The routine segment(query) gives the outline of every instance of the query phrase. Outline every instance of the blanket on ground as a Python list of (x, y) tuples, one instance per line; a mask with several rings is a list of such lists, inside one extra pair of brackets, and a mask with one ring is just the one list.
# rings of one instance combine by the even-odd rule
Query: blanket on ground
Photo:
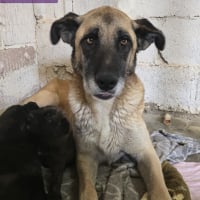
[[(138, 200), (142, 197), (146, 190), (143, 181), (140, 176), (135, 166), (137, 164), (125, 156), (111, 166), (100, 166), (97, 179), (96, 187), (98, 194), (100, 200)], [(154, 131), (151, 136), (152, 141), (158, 155), (161, 161), (168, 160), (172, 163), (183, 161), (190, 155), (193, 154), (200, 153), (200, 141), (192, 138), (181, 136), (182, 135), (168, 133), (164, 131)], [(62, 189), (63, 200), (76, 200), (78, 192), (77, 180), (75, 170), (71, 168), (66, 170), (63, 180)]]
[(174, 165), (184, 178), (184, 179), (190, 190), (191, 195), (191, 199), (194, 200), (199, 200), (200, 198), (200, 166), (200, 162), (179, 162), (181, 163), (177, 163)]
[(189, 137), (186, 137), (179, 134), (176, 134), (168, 133), (163, 130), (159, 130), (152, 133), (151, 136), (152, 142), (157, 153), (161, 161), (167, 160), (171, 163), (175, 163), (183, 161), (185, 161), (188, 156), (191, 155), (195, 154), (200, 153), (200, 140)]

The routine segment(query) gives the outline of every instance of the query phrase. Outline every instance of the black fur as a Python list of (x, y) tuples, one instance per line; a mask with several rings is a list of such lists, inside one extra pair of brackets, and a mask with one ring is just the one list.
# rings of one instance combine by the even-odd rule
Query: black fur
[(135, 31), (137, 38), (138, 47), (137, 51), (144, 50), (149, 47), (152, 43), (155, 43), (156, 47), (160, 50), (163, 50), (165, 46), (165, 37), (161, 31), (156, 28), (146, 19), (139, 19), (134, 21), (140, 26)]
[(53, 200), (61, 200), (61, 194), (60, 192), (63, 174), (66, 166), (73, 163), (75, 159), (75, 146), (72, 134), (70, 130), (70, 126), (68, 122), (62, 113), (58, 111), (55, 107), (48, 106), (31, 112), (28, 117), (27, 122), (27, 128), (31, 137), (31, 140), (35, 145), (38, 152), (39, 158), (43, 166), (49, 168), (51, 172), (51, 177), (49, 185), (48, 193), (48, 199)]
[(68, 122), (61, 112), (59, 112), (56, 108), (52, 107), (39, 108), (35, 103), (29, 103), (23, 106), (16, 105), (9, 108), (1, 115), (0, 120), (0, 195), (0, 199), (11, 200), (45, 200), (47, 196), (44, 191), (44, 187), (41, 170), (41, 164), (44, 166), (49, 168), (51, 172), (51, 177), (48, 190), (48, 200), (60, 200), (61, 198), (60, 187), (65, 166), (73, 162), (75, 155), (75, 147), (74, 143)]
[(30, 103), (24, 106), (13, 106), (8, 109), (1, 115), (0, 120), (0, 199), (5, 200), (42, 200), (46, 199), (41, 171), (41, 165), (37, 157), (37, 153), (35, 150), (34, 146), (30, 141), (27, 133), (25, 129), (25, 124), (26, 118), (29, 112), (38, 108), (36, 104)]
[(52, 44), (57, 44), (61, 37), (63, 41), (70, 44), (72, 46), (74, 46), (74, 41), (75, 33), (79, 25), (79, 24), (76, 20), (76, 18), (79, 16), (74, 13), (70, 12), (62, 18), (56, 21), (52, 24), (50, 33), (50, 37)]

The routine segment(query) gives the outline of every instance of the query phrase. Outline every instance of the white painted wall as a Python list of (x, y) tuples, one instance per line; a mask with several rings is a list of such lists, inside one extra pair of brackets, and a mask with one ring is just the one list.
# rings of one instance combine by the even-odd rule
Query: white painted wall
[(148, 18), (152, 23), (163, 31), (166, 37), (166, 47), (162, 54), (169, 64), (166, 64), (160, 59), (154, 46), (151, 47), (138, 55), (138, 61), (137, 72), (143, 81), (146, 89), (145, 100), (148, 103), (152, 103), (158, 106), (160, 109), (178, 111), (184, 111), (195, 114), (200, 113), (200, 0), (190, 0), (192, 1), (184, 0), (181, 1), (177, 0), (167, 0), (163, 1), (157, 0), (119, 0), (117, 6), (134, 19), (139, 18)]
[[(154, 46), (153, 45), (144, 52), (139, 53), (138, 60), (137, 72), (143, 81), (146, 89), (145, 99), (146, 103), (153, 103), (161, 109), (168, 110), (181, 111), (200, 114), (200, 17), (200, 0), (167, 0), (163, 1), (157, 0), (98, 0), (94, 1), (86, 0), (59, 0), (57, 4), (0, 4), (0, 100), (0, 109), (4, 108), (19, 101), (26, 96), (31, 94), (47, 81), (46, 73), (42, 74), (41, 71), (53, 65), (57, 65), (70, 64), (71, 47), (61, 42), (55, 46), (51, 45), (49, 38), (49, 31), (52, 22), (66, 13), (72, 11), (82, 14), (91, 9), (103, 5), (111, 5), (121, 9), (134, 19), (144, 17), (149, 19), (152, 23), (163, 31), (166, 37), (166, 47), (163, 53), (164, 58), (168, 61), (168, 64), (164, 63), (160, 58)], [(25, 62), (27, 58), (26, 51), (19, 59), (23, 61), (22, 64), (14, 61), (10, 64), (6, 60), (2, 61), (1, 56), (5, 55), (5, 51), (11, 49), (26, 48), (27, 46), (34, 48), (36, 56), (32, 56), (33, 62)]]
[(0, 110), (18, 102), (28, 94), (38, 88), (39, 82), (38, 68), (36, 50), (36, 46), (35, 31), (36, 21), (34, 15), (32, 4), (28, 4), (24, 5), (20, 4), (0, 4)]

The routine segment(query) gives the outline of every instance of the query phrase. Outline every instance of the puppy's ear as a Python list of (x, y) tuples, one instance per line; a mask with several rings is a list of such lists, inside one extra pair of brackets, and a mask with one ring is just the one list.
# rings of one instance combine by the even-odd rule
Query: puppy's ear
[(30, 112), (30, 111), (39, 109), (39, 106), (34, 102), (29, 102), (26, 104), (21, 106), (28, 112)]
[(133, 21), (133, 24), (137, 39), (137, 43), (138, 47), (137, 46), (137, 51), (144, 50), (149, 47), (152, 43), (154, 43), (158, 50), (163, 50), (165, 46), (165, 37), (163, 33), (152, 25), (147, 19), (139, 19)]
[(78, 30), (79, 24), (78, 19), (78, 15), (75, 15), (77, 14), (70, 12), (72, 13), (69, 13), (62, 18), (54, 22), (51, 27), (50, 33), (50, 37), (52, 44), (57, 44), (60, 39), (61, 37), (63, 41), (71, 45), (72, 47), (74, 44), (74, 39), (77, 28)]

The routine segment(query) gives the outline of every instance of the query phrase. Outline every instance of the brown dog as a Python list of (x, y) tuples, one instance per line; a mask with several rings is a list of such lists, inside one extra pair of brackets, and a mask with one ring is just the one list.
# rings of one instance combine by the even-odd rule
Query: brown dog
[(142, 116), (144, 105), (144, 90), (141, 82), (135, 73), (136, 55), (140, 50), (145, 50), (150, 44), (154, 43), (159, 50), (163, 50), (165, 41), (164, 36), (161, 31), (157, 29), (146, 19), (132, 20), (124, 13), (116, 9), (109, 7), (100, 7), (80, 16), (73, 13), (69, 13), (62, 18), (54, 22), (51, 28), (51, 40), (54, 45), (61, 39), (65, 42), (70, 44), (73, 48), (72, 59), (72, 63), (74, 71), (71, 80), (53, 80), (37, 93), (25, 101), (36, 101), (40, 106), (53, 105), (61, 107), (65, 112), (68, 119), (72, 124), (78, 152), (77, 159), (77, 166), (79, 178), (79, 191), (80, 200), (97, 200), (97, 194), (95, 188), (95, 180), (98, 164), (103, 161), (108, 160), (110, 163), (120, 157), (124, 152), (134, 157), (137, 161), (138, 168), (146, 184), (150, 200), (171, 200), (164, 181), (160, 163), (152, 145), (147, 129)]

